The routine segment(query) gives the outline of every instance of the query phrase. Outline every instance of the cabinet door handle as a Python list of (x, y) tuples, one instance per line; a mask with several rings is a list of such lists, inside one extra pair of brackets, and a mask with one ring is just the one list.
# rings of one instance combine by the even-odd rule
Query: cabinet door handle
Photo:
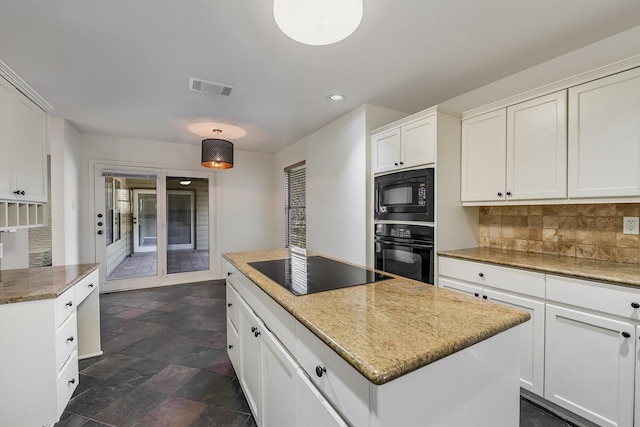
[(75, 384), (76, 381), (75, 378), (73, 378), (67, 382), (69, 383), (67, 384)]
[(488, 300), (488, 296), (487, 295), (483, 295), (483, 297), (482, 298), (486, 300)]
[(322, 377), (325, 372), (326, 374), (326, 368), (318, 365), (315, 369), (316, 374), (318, 377)]
[(69, 342), (73, 342), (74, 341), (74, 337), (72, 336), (66, 339), (68, 340), (65, 341)]
[(630, 336), (630, 333), (626, 332), (622, 332), (622, 336), (625, 338), (630, 338), (631, 334)]
[(232, 349), (233, 347), (233, 345), (229, 344), (228, 347), (228, 349)]
[(64, 305), (71, 307), (73, 306), (73, 302), (71, 301), (68, 302)]
[(402, 165), (405, 163), (401, 161), (400, 160), (399, 164)]
[(631, 305), (631, 307), (636, 308), (634, 309), (640, 308), (640, 303), (636, 302), (632, 302)]
[(256, 338), (261, 334), (260, 331), (256, 331), (255, 330), (254, 335)]
[(232, 272), (227, 272), (227, 276), (231, 276), (232, 274)]
[(503, 193), (502, 192), (498, 192), (497, 195), (498, 197), (502, 197)]
[(506, 195), (510, 197), (511, 195), (512, 197), (512, 194), (509, 190), (508, 192), (507, 190)]
[(103, 231), (102, 230), (98, 230), (97, 233), (98, 235), (102, 235), (103, 233)]
[(484, 277), (484, 273), (480, 272), (479, 275), (480, 278), (483, 278)]
[(25, 195), (25, 191), (23, 190), (17, 190), (13, 192), (15, 193), (13, 194), (20, 195)]
[(397, 166), (400, 164), (397, 162), (395, 162), (394, 165)]
[(251, 330), (252, 333), (255, 333), (257, 329), (257, 327), (252, 327)]
[(227, 306), (230, 307), (232, 306), (232, 303), (228, 303)]
[(94, 286), (94, 284), (92, 283), (88, 285), (89, 288), (93, 288)]
[(480, 294), (476, 292), (475, 294), (474, 292), (474, 296), (476, 297), (479, 297), (480, 295)]

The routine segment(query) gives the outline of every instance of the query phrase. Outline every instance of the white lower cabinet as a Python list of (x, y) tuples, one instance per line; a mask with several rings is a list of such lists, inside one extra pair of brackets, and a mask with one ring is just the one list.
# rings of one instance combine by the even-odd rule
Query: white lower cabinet
[(241, 302), (239, 324), (240, 362), (240, 373), (239, 380), (250, 408), (256, 420), (261, 420), (262, 410), (262, 340), (261, 335), (263, 328), (262, 323), (245, 303)]
[(296, 426), (315, 427), (346, 427), (348, 425), (333, 408), (330, 404), (307, 377), (303, 369), (298, 369), (296, 373)]
[[(507, 268), (478, 263), (447, 258), (440, 258), (440, 275), (438, 281), (438, 286), (513, 307), (530, 313), (531, 320), (521, 325), (520, 366), (520, 387), (539, 396), (543, 396), (545, 344), (544, 340), (545, 320), (545, 301), (539, 297), (544, 295), (544, 274)], [(516, 293), (504, 292), (511, 287)]]
[(636, 332), (633, 324), (586, 312), (548, 304), (547, 309), (546, 341), (547, 345), (545, 395), (546, 399), (601, 426), (633, 426), (635, 350)]
[(262, 368), (263, 388), (263, 425), (268, 426), (294, 426), (303, 424), (296, 424), (296, 408), (292, 404), (296, 399), (297, 375), (298, 365), (292, 357), (269, 330), (265, 329), (263, 333), (263, 364)]

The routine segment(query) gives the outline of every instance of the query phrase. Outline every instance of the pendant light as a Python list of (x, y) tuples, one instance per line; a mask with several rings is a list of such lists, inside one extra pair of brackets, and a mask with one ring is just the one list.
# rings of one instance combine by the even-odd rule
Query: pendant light
[(301, 43), (311, 45), (327, 45), (341, 41), (353, 33), (358, 27), (361, 21), (363, 13), (363, 0), (274, 0), (273, 12), (275, 20), (279, 28), (289, 37)]
[[(217, 138), (211, 138), (202, 140), (202, 149), (201, 164), (203, 166), (215, 169), (228, 169), (233, 167), (233, 144), (229, 141)], [(213, 129), (217, 137), (223, 131), (219, 129)]]

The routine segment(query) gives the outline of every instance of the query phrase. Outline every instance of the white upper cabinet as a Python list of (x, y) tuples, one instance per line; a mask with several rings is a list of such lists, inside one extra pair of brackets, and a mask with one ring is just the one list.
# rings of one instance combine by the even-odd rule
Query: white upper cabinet
[(435, 163), (436, 119), (436, 114), (431, 115), (405, 125), (373, 135), (374, 165), (374, 173), (380, 173), (415, 167)]
[(0, 199), (47, 203), (47, 115), (44, 111), (20, 92), (4, 79), (0, 77)]
[(568, 144), (569, 150), (568, 173), (568, 198), (611, 197), (640, 196), (640, 67), (583, 84), (569, 89), (569, 99)]
[(465, 202), (486, 201), (497, 201), (504, 200), (505, 196), (506, 152), (506, 109), (502, 109), (487, 113), (462, 121), (462, 163), (461, 200)]
[(507, 108), (507, 144), (506, 183), (505, 194), (508, 200), (526, 200), (566, 198), (567, 171), (566, 163), (567, 155), (567, 137), (566, 90), (555, 93), (518, 104)]
[(566, 91), (562, 91), (484, 114), (462, 121), (462, 177), (461, 200), (465, 202), (484, 202), (532, 200), (566, 198)]

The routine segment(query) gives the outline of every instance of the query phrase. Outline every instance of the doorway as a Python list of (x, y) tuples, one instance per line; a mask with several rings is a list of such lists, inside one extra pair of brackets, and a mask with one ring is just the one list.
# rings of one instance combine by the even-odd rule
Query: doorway
[(123, 168), (110, 165), (96, 164), (94, 174), (96, 233), (95, 249), (96, 261), (102, 265), (103, 291), (131, 289), (168, 284), (211, 279), (211, 244), (214, 235), (210, 212), (214, 212), (212, 197), (214, 176), (212, 172), (176, 171), (135, 167)]
[(157, 251), (157, 203), (156, 190), (144, 189), (132, 189), (133, 197), (133, 215), (132, 219), (133, 229), (133, 252), (136, 253)]

